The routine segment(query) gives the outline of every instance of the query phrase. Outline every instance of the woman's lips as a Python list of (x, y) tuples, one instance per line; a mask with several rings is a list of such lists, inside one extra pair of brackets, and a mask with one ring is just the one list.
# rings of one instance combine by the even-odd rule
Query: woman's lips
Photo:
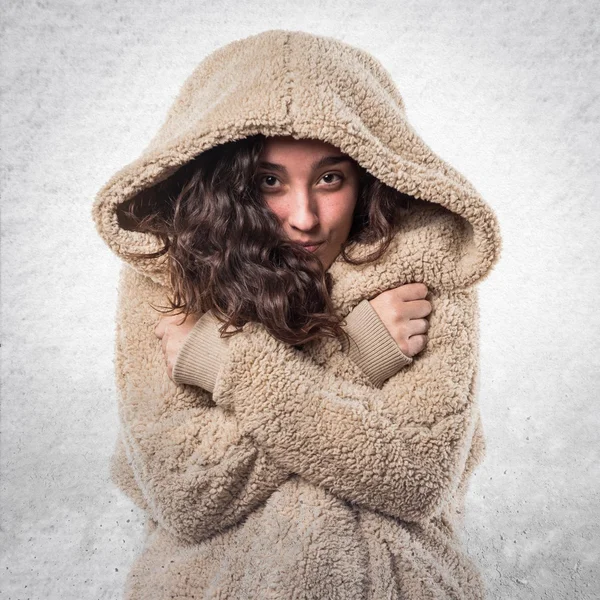
[(312, 243), (306, 244), (301, 242), (297, 240), (292, 240), (301, 245), (308, 250), (312, 252), (313, 252), (325, 242), (325, 240), (322, 241), (317, 243)]
[(313, 252), (322, 244), (318, 244), (316, 245), (312, 245), (304, 246), (306, 249), (312, 252)]

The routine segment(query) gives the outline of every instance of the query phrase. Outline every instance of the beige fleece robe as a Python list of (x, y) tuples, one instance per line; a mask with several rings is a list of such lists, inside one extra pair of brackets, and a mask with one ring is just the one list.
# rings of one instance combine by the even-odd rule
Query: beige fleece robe
[[(342, 344), (348, 350), (350, 358), (356, 363), (369, 378), (375, 386), (380, 387), (384, 381), (397, 372), (399, 368), (411, 363), (413, 359), (403, 353), (369, 302), (366, 298), (356, 306), (347, 316), (343, 328), (350, 335), (351, 341), (350, 345)], [(177, 356), (173, 367), (172, 378), (175, 383), (199, 386), (213, 393), (219, 370), (227, 355), (229, 339), (221, 337), (219, 330), (221, 324), (210, 310), (201, 317), (191, 330)]]
[[(126, 262), (121, 270), (116, 321), (115, 362), (120, 430), (111, 464), (112, 480), (147, 514), (146, 541), (127, 578), (125, 599), (365, 599), (484, 598), (486, 588), (476, 566), (461, 546), (459, 536), (469, 476), (484, 457), (485, 445), (478, 406), (479, 326), (477, 287), (500, 258), (501, 240), (497, 217), (467, 179), (433, 152), (408, 123), (403, 99), (382, 63), (366, 52), (335, 39), (296, 31), (272, 30), (229, 43), (204, 59), (187, 79), (161, 127), (140, 157), (116, 173), (98, 193), (92, 210), (97, 229), (110, 248)], [(161, 346), (153, 331), (160, 316), (150, 305), (165, 305), (169, 282), (166, 259), (129, 260), (124, 251), (156, 251), (161, 245), (153, 236), (127, 230), (117, 219), (117, 206), (139, 194), (152, 194), (184, 164), (209, 147), (258, 133), (319, 139), (337, 147), (385, 183), (415, 198), (385, 254), (375, 262), (355, 267), (338, 257), (328, 269), (333, 281), (332, 302), (358, 346), (346, 352), (341, 340), (328, 338), (311, 342), (299, 350), (272, 337), (260, 323), (249, 323), (223, 345), (209, 312), (201, 317), (177, 359), (173, 382), (167, 375)], [(410, 360), (401, 353), (367, 301), (384, 291), (410, 282), (425, 282), (431, 306), (428, 347)], [(365, 256), (377, 246), (363, 244), (350, 251), (352, 257)]]

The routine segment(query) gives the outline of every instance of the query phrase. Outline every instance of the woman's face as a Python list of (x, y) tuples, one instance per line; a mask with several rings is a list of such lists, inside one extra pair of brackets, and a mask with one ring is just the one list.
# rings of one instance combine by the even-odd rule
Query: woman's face
[(333, 263), (349, 233), (352, 223), (352, 218), (358, 195), (358, 175), (356, 164), (336, 147), (318, 140), (298, 139), (280, 136), (267, 138), (260, 160), (258, 175), (259, 188), (269, 208), (278, 216), (289, 239), (299, 243), (320, 243), (314, 251), (326, 270)]

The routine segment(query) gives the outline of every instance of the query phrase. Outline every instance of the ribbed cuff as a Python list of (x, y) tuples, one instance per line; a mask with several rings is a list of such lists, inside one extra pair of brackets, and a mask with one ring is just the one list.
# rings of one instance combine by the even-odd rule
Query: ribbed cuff
[[(352, 339), (348, 352), (350, 357), (370, 379), (378, 388), (401, 368), (414, 361), (403, 353), (368, 300), (364, 299), (347, 315), (345, 329)], [(173, 368), (172, 379), (177, 384), (185, 384), (201, 387), (213, 393), (215, 382), (228, 350), (229, 339), (221, 339), (218, 327), (220, 323), (209, 310), (197, 322), (188, 335), (177, 357)]]
[(172, 372), (172, 379), (177, 384), (184, 384), (197, 386), (213, 392), (217, 376), (228, 351), (229, 338), (220, 338), (219, 328), (220, 323), (210, 310), (201, 316), (188, 335), (177, 356)]
[(376, 387), (381, 387), (383, 383), (401, 368), (413, 362), (413, 358), (404, 354), (368, 300), (364, 298), (346, 317), (346, 325), (345, 330), (356, 344), (351, 341), (349, 351), (349, 356), (365, 373)]

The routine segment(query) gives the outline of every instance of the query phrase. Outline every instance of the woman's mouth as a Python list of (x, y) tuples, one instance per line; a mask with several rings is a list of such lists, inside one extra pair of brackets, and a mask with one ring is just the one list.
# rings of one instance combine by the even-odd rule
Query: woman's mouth
[(299, 241), (295, 241), (298, 243), (308, 250), (308, 251), (313, 252), (318, 248), (324, 243), (324, 241), (312, 243), (304, 243)]
[(322, 244), (318, 244), (316, 245), (305, 245), (304, 247), (308, 250), (312, 252), (313, 252)]

